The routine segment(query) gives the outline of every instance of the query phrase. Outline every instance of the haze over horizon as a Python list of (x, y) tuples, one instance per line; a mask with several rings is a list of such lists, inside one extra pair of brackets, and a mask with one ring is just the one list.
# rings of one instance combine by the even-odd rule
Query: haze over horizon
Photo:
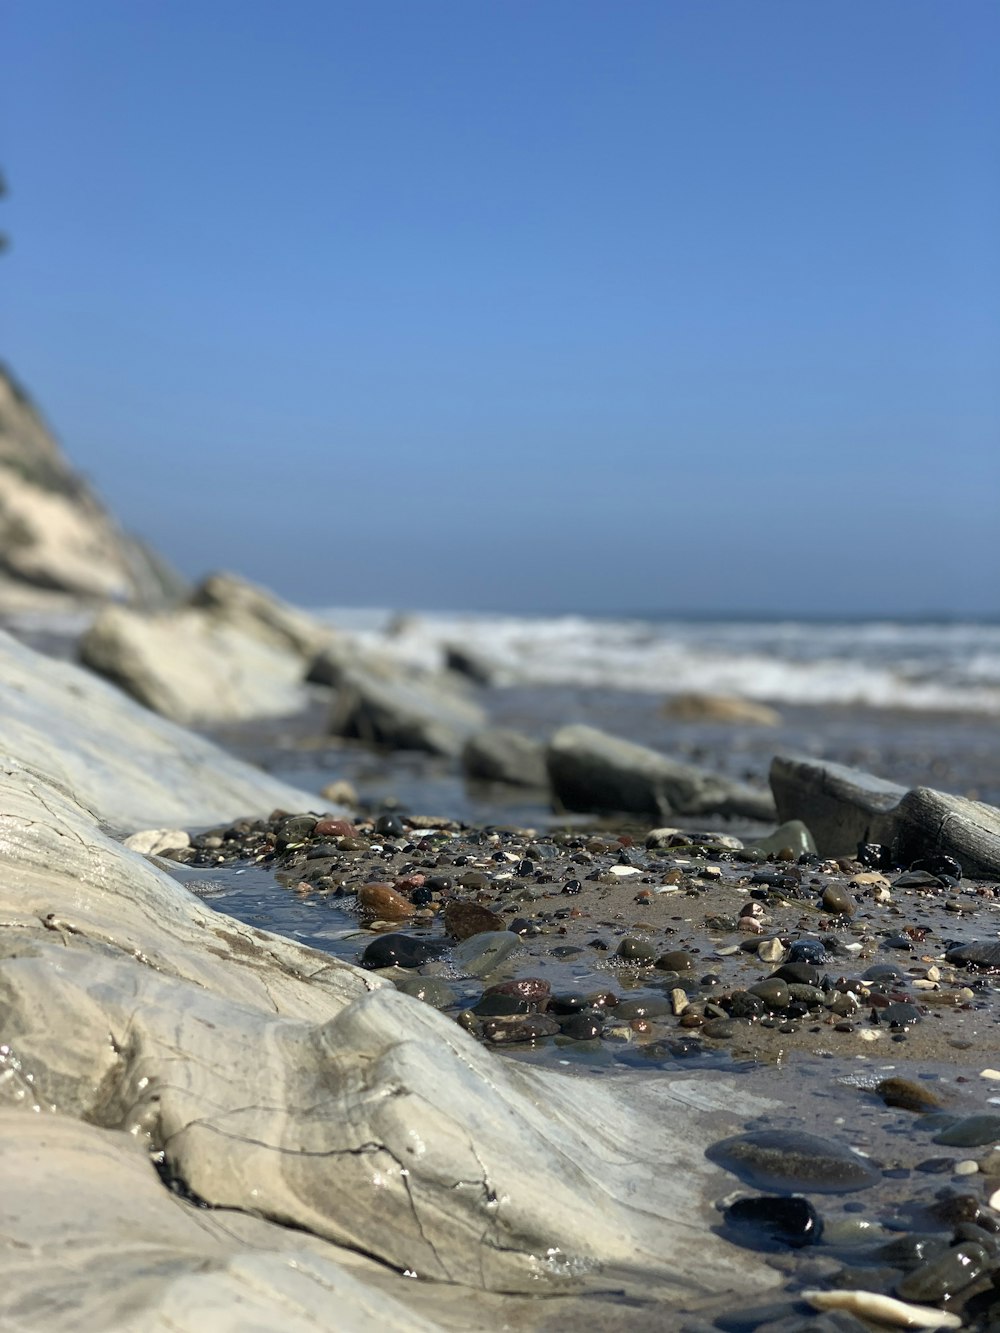
[(14, 243), (0, 265), (4, 357), (112, 510), (190, 576), (228, 566), (302, 604), (517, 611), (998, 615), (1000, 604), (1000, 8), (986, 0), (875, 0), (871, 5), (601, 0), (422, 0), (195, 2), (140, 7), (127, 0), (33, 0), (7, 8), (0, 155), (10, 189), (0, 221)]

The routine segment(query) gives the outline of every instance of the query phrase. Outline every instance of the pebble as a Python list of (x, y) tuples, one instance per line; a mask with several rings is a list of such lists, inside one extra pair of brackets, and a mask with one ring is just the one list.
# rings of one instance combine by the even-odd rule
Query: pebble
[(878, 1083), (873, 1091), (888, 1106), (915, 1112), (921, 1112), (939, 1108), (942, 1103), (935, 1093), (921, 1083), (901, 1077), (891, 1077)]
[(457, 899), (446, 904), (443, 915), (445, 930), (456, 940), (463, 941), (485, 932), (505, 932), (505, 922), (498, 914), (479, 904), (467, 900)]
[(972, 1240), (948, 1249), (945, 1253), (922, 1264), (898, 1282), (896, 1289), (903, 1299), (923, 1302), (945, 1301), (975, 1281), (991, 1266), (991, 1260), (983, 1246)]
[(560, 1029), (562, 1035), (573, 1040), (592, 1040), (602, 1036), (603, 1026), (601, 1019), (592, 1014), (580, 1013), (566, 1018), (561, 1022)]
[(693, 955), (684, 950), (673, 950), (662, 954), (656, 958), (655, 965), (657, 969), (666, 971), (683, 972), (691, 970), (694, 966), (696, 960)]
[(437, 941), (416, 938), (401, 934), (384, 934), (371, 941), (366, 947), (360, 959), (360, 965), (368, 970), (396, 966), (408, 969), (416, 968), (440, 956), (446, 946)]
[(799, 1248), (818, 1243), (822, 1234), (822, 1222), (813, 1205), (803, 1197), (776, 1197), (772, 1195), (761, 1195), (737, 1199), (724, 1210), (724, 1224), (739, 1235), (746, 1236), (756, 1242), (752, 1247), (773, 1249), (781, 1247)]
[(978, 940), (949, 950), (945, 956), (947, 962), (957, 966), (962, 966), (988, 972), (1000, 972), (1000, 940)]
[(937, 1144), (955, 1147), (974, 1147), (1000, 1141), (1000, 1116), (988, 1114), (978, 1114), (957, 1120), (934, 1136), (932, 1141)]
[(453, 1006), (458, 998), (453, 988), (439, 978), (421, 976), (401, 978), (395, 981), (396, 988), (402, 992), (424, 1002), (437, 1009), (443, 1009)]
[(830, 885), (824, 891), (821, 899), (824, 909), (831, 914), (853, 916), (856, 909), (856, 905), (852, 895), (845, 890), (835, 885)]
[(524, 1016), (506, 1019), (499, 1017), (487, 1019), (482, 1026), (482, 1032), (485, 1039), (495, 1044), (505, 1044), (528, 1043), (542, 1040), (559, 1032), (559, 1024), (546, 1016)]
[(760, 1131), (726, 1139), (708, 1149), (707, 1156), (754, 1188), (776, 1192), (839, 1193), (869, 1188), (881, 1180), (881, 1173), (873, 1164), (831, 1138), (802, 1132)]
[(387, 883), (369, 883), (359, 887), (357, 895), (358, 904), (365, 916), (374, 917), (386, 921), (399, 921), (411, 916), (416, 909), (412, 903)]
[(928, 1329), (961, 1328), (962, 1320), (958, 1315), (935, 1308), (917, 1306), (882, 1294), (861, 1290), (803, 1290), (800, 1297), (818, 1310), (844, 1310), (861, 1317), (897, 1327), (913, 1329)]
[(484, 995), (505, 995), (514, 996), (537, 1003), (548, 998), (551, 990), (550, 983), (544, 979), (529, 977), (495, 983), (485, 990)]
[(656, 945), (650, 941), (632, 936), (626, 936), (620, 942), (616, 952), (616, 956), (626, 962), (644, 966), (651, 966), (656, 959), (658, 952)]
[(481, 977), (496, 969), (517, 949), (523, 947), (520, 937), (512, 932), (504, 931), (492, 931), (475, 935), (456, 945), (452, 953), (452, 957), (457, 967), (466, 974)]
[(792, 820), (779, 825), (772, 834), (755, 841), (752, 845), (756, 850), (775, 855), (783, 851), (790, 851), (793, 859), (803, 854), (815, 854), (817, 849), (813, 836), (805, 824), (799, 820)]

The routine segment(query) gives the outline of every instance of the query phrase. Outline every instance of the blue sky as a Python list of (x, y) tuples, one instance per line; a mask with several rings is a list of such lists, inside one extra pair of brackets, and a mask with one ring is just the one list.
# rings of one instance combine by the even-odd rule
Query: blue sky
[(43, 407), (70, 454), (126, 524), (154, 541), (187, 575), (230, 566), (304, 603), (535, 610), (759, 610), (822, 613), (1000, 612), (1000, 7), (991, 0), (315, 0), (10, 0), (4, 14), (0, 155), (11, 190), (0, 217), (14, 244), (0, 266), (2, 354)]

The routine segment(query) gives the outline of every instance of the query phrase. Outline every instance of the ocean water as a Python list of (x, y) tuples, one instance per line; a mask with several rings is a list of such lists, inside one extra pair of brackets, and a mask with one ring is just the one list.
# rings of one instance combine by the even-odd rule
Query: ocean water
[(572, 615), (549, 617), (417, 612), (400, 616), (386, 611), (328, 608), (318, 615), (411, 666), (430, 668), (440, 665), (445, 646), (455, 642), (478, 652), (504, 672), (508, 684), (587, 687), (661, 694), (694, 691), (731, 694), (779, 704), (857, 706), (925, 712), (958, 712), (1000, 717), (1000, 621), (814, 621), (790, 619), (612, 619)]

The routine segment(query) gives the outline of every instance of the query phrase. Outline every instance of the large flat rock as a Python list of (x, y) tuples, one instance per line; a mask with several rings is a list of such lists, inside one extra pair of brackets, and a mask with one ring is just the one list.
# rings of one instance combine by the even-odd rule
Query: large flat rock
[(200, 826), (245, 815), (265, 815), (278, 806), (292, 811), (323, 807), (318, 797), (278, 781), (227, 754), (213, 744), (150, 712), (95, 675), (74, 665), (42, 656), (0, 631), (0, 753), (15, 757), (19, 767), (67, 790), (102, 819), (128, 832), (151, 825)]

